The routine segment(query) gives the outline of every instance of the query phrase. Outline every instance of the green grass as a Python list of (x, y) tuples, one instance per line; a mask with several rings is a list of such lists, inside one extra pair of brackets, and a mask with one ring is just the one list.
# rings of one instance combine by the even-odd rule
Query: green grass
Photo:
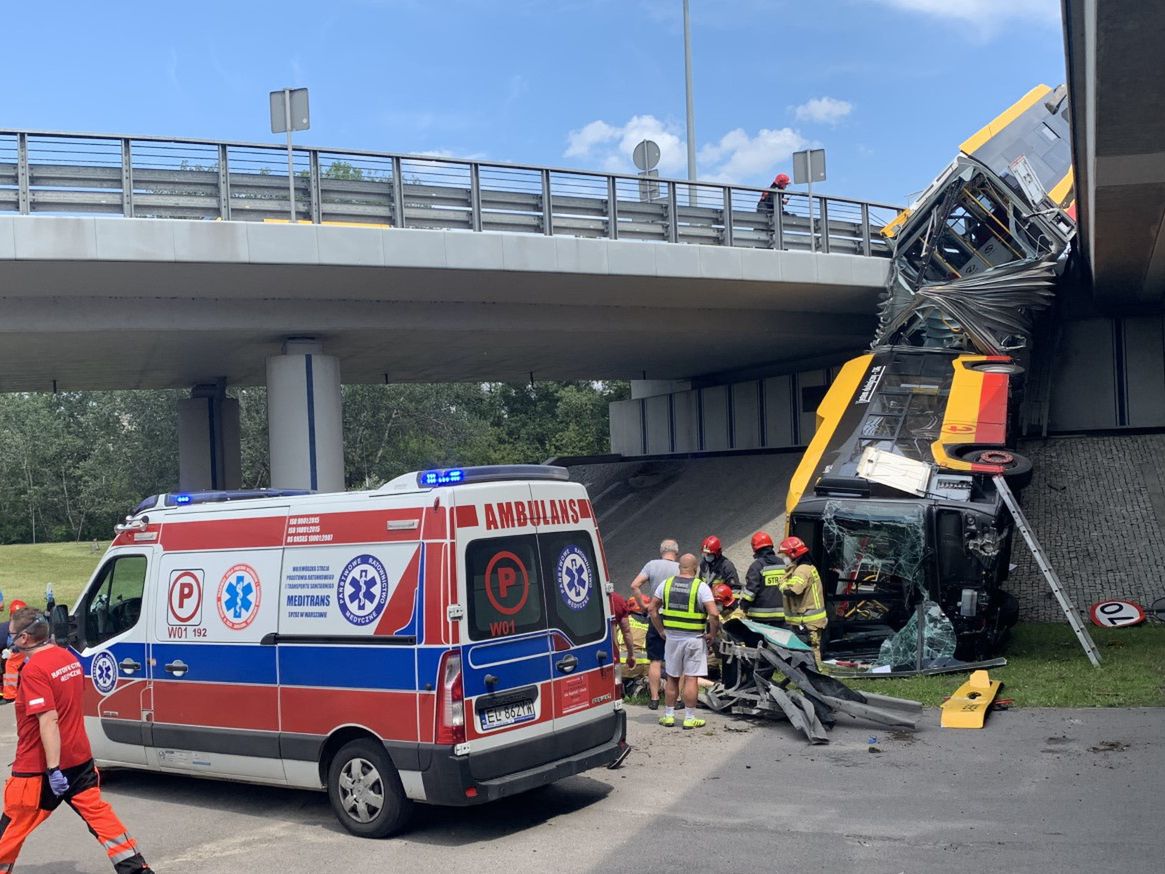
[[(1146, 624), (1128, 628), (1106, 629), (1087, 626), (1101, 653), (1102, 667), (1093, 668), (1067, 623), (1027, 623), (1018, 625), (1004, 654), (1009, 665), (989, 670), (990, 676), (1004, 682), (998, 697), (1014, 699), (1016, 707), (1110, 707), (1165, 706), (1165, 624)], [(858, 690), (918, 700), (929, 706), (939, 706), (969, 675), (949, 674), (929, 677), (870, 680), (845, 680), (846, 684)]]
[(51, 581), (57, 602), (72, 605), (108, 547), (108, 542), (99, 542), (95, 553), (90, 542), (76, 543), (60, 543), (5, 545), (0, 546), (0, 590), (9, 604), (15, 597), (24, 600), (31, 606), (43, 607), (45, 584)]

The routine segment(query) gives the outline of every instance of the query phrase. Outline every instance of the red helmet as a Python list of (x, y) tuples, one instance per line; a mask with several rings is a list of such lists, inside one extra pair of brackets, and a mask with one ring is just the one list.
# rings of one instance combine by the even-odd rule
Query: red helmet
[(775, 545), (770, 535), (762, 531), (758, 531), (751, 537), (751, 545), (753, 552), (757, 552), (764, 548), (771, 548)]
[(638, 599), (634, 594), (626, 598), (626, 604), (629, 611), (636, 613), (641, 612), (640, 604)]
[(784, 539), (781, 543), (779, 548), (779, 552), (787, 554), (794, 559), (796, 559), (808, 553), (809, 549), (799, 537), (791, 536)]
[(783, 188), (787, 186), (791, 181), (789, 176), (783, 173), (779, 173), (775, 178), (773, 184), (778, 187)]
[(722, 545), (720, 539), (714, 535), (710, 535), (705, 538), (702, 544), (702, 551), (711, 553), (717, 556), (722, 555)]
[(725, 583), (717, 583), (713, 588), (713, 595), (717, 603), (730, 608), (735, 602), (735, 596), (730, 586)]
[(28, 605), (20, 599), (14, 599), (11, 603), (9, 607), (9, 613), (11, 614), (16, 612), (17, 610), (25, 608)]

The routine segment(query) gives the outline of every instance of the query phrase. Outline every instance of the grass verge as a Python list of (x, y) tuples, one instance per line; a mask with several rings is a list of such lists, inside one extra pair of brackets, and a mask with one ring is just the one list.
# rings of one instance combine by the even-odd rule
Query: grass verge
[[(1165, 625), (1148, 623), (1133, 627), (1109, 629), (1087, 626), (1101, 653), (1102, 667), (1093, 668), (1067, 623), (1023, 623), (1017, 626), (1003, 655), (1008, 659), (1008, 666), (989, 670), (991, 677), (1004, 682), (998, 697), (1014, 699), (1016, 707), (1110, 707), (1165, 706)], [(950, 674), (928, 677), (844, 681), (854, 689), (917, 700), (929, 706), (939, 706), (969, 675)]]
[(9, 604), (15, 597), (24, 600), (31, 606), (43, 607), (45, 584), (51, 581), (57, 602), (72, 605), (81, 589), (88, 580), (108, 546), (108, 542), (100, 542), (95, 552), (90, 542), (75, 543), (60, 543), (0, 545), (0, 590)]

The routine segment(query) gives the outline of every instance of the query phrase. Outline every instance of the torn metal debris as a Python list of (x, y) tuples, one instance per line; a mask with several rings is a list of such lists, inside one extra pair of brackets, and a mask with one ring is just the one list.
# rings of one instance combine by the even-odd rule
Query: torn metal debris
[(732, 618), (723, 623), (717, 645), (721, 660), (721, 681), (700, 693), (701, 702), (714, 711), (787, 720), (813, 744), (829, 743), (827, 728), (832, 726), (838, 713), (879, 725), (896, 728), (915, 728), (922, 709), (920, 702), (854, 691), (838, 680), (818, 671), (811, 648), (790, 631), (738, 618)]

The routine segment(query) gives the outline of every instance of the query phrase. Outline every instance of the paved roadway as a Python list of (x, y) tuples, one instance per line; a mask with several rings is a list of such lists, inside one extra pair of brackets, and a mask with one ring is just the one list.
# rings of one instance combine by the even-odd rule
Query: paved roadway
[[(350, 837), (336, 824), (324, 795), (127, 772), (110, 776), (107, 794), (160, 874), (209, 874), (416, 870), (489, 872), (666, 870), (931, 874), (939, 871), (1160, 872), (1161, 798), (1165, 783), (1165, 738), (1161, 710), (1038, 710), (995, 713), (984, 731), (941, 731), (932, 710), (917, 735), (839, 726), (829, 747), (808, 747), (784, 725), (752, 724), (713, 716), (701, 732), (660, 729), (644, 707), (632, 707), (630, 734), (636, 750), (621, 771), (596, 771), (509, 801), (467, 810), (422, 809), (410, 833), (390, 841), (368, 841)], [(112, 870), (72, 812), (62, 809), (31, 837), (16, 869), (23, 874), (96, 874)], [(13, 748), (12, 709), (0, 710), (0, 751), (9, 762)], [(878, 754), (868, 751), (868, 736), (877, 735)]]

